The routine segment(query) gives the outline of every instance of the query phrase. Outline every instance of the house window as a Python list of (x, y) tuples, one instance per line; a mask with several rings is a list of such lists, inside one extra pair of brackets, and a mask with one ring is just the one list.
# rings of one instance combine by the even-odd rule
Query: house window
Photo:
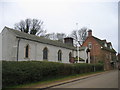
[(58, 52), (58, 61), (62, 61), (62, 51), (60, 49)]
[(106, 59), (109, 59), (109, 54), (106, 54)]
[(88, 44), (88, 48), (91, 49), (92, 49), (92, 43), (90, 41)]
[(25, 58), (29, 58), (29, 45), (30, 44), (26, 45), (25, 50)]
[(43, 60), (48, 60), (48, 50), (46, 46), (43, 50)]

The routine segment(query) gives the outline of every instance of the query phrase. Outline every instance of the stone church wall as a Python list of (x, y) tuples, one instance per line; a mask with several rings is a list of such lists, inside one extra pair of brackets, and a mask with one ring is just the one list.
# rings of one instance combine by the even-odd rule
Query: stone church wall
[[(62, 52), (62, 63), (69, 63), (69, 53), (74, 51), (72, 51), (72, 50), (64, 48), (51, 45), (47, 44), (45, 44), (29, 40), (24, 39), (20, 39), (20, 42), (18, 37), (17, 39), (15, 35), (16, 34), (14, 34), (10, 31), (6, 29), (7, 30), (3, 30), (2, 35), (2, 40), (0, 39), (2, 42), (2, 47), (1, 46), (0, 48), (2, 48), (1, 52), (2, 52), (2, 60), (15, 61), (30, 61), (32, 60), (43, 61), (43, 50), (46, 46), (48, 49), (48, 61), (51, 61), (58, 62), (58, 51), (61, 50)], [(25, 58), (25, 48), (27, 44), (28, 46), (28, 43), (30, 47), (29, 54), (29, 58)], [(19, 43), (19, 47), (18, 45)]]
[[(19, 60), (26, 60), (24, 61), (28, 60), (32, 60), (43, 61), (43, 50), (46, 46), (48, 49), (48, 61), (51, 61), (58, 62), (58, 51), (61, 50), (62, 52), (62, 62), (65, 63), (69, 63), (69, 53), (73, 51), (69, 49), (68, 49), (55, 46), (41, 43), (36, 42), (28, 40), (22, 39), (20, 40), (19, 49), (19, 55), (18, 56)], [(25, 58), (25, 48), (27, 44), (28, 46), (28, 43), (30, 47), (29, 54), (29, 59), (27, 58)]]
[(2, 35), (2, 60), (10, 60), (15, 61), (16, 59), (16, 52), (17, 44), (16, 46), (17, 42), (17, 41), (15, 37), (12, 33), (7, 30), (3, 30)]

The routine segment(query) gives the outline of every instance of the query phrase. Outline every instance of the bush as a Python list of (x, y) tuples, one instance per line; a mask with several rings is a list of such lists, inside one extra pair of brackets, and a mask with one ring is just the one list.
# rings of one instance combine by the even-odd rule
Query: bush
[[(53, 62), (37, 61), (22, 61), (18, 62), (14, 61), (2, 61), (2, 82), (3, 88), (5, 87), (17, 85), (29, 83), (31, 83), (44, 80), (47, 78), (51, 78), (61, 76), (66, 76), (74, 74), (80, 74), (89, 72), (93, 72), (94, 71), (93, 66), (95, 65), (91, 64), (66, 64)], [(96, 71), (99, 71), (103, 70), (103, 65), (101, 64), (96, 64), (95, 67), (96, 67)]]

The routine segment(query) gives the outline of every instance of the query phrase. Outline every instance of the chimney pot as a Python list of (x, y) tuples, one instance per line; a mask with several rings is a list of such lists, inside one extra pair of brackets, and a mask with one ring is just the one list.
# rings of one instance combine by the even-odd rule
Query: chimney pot
[(90, 28), (88, 31), (88, 37), (92, 36), (92, 30)]

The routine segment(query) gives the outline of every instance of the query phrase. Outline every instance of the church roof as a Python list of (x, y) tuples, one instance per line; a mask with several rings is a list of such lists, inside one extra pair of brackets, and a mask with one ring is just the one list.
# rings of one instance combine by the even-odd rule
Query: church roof
[(18, 38), (29, 40), (41, 43), (46, 44), (47, 44), (59, 47), (70, 49), (74, 50), (75, 48), (76, 47), (72, 46), (65, 44), (61, 42), (56, 41), (48, 39), (38, 36), (29, 34), (22, 32), (21, 32), (17, 30), (6, 27), (5, 28), (12, 33)]

